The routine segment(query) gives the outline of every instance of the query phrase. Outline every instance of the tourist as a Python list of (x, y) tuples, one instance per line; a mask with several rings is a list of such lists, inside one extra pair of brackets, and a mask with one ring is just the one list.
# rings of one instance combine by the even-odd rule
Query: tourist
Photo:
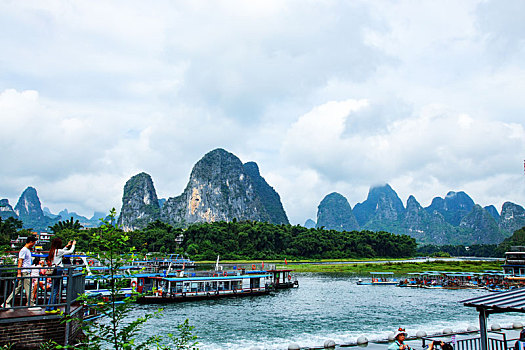
[(40, 270), (43, 264), (43, 261), (41, 261), (40, 257), (36, 257), (33, 261), (32, 268), (30, 271), (32, 290), (31, 297), (31, 301), (33, 305), (35, 305), (35, 301), (38, 289), (39, 284)]
[(453, 350), (453, 346), (448, 343), (443, 342), (445, 341), (439, 340), (433, 340), (428, 347), (428, 350), (435, 350), (436, 346), (440, 346), (441, 348), (441, 350)]
[(37, 238), (34, 236), (30, 236), (26, 238), (26, 243), (19, 253), (18, 260), (17, 278), (21, 280), (15, 280), (15, 284), (16, 286), (14, 290), (4, 303), (3, 307), (7, 308), (13, 298), (18, 294), (19, 294), (23, 286), (25, 291), (29, 306), (31, 306), (30, 299), (31, 301), (31, 278), (29, 269), (23, 269), (31, 266), (32, 259), (31, 250), (37, 242)]
[(520, 335), (519, 340), (515, 342), (515, 350), (525, 350), (525, 329), (523, 329), (520, 333)]
[[(62, 282), (63, 266), (63, 259), (64, 255), (72, 253), (75, 249), (76, 241), (70, 241), (66, 247), (62, 249), (62, 240), (59, 238), (55, 238), (52, 242), (50, 250), (47, 258), (46, 259), (48, 266), (54, 268), (52, 276), (52, 287), (51, 296), (49, 300), (48, 305), (56, 304), (61, 301), (57, 298), (61, 289)], [(45, 312), (48, 313), (57, 313), (58, 311), (57, 306), (47, 306)]]
[(388, 346), (388, 350), (399, 350), (412, 349), (406, 344), (404, 344), (405, 339), (407, 335), (404, 328), (400, 328), (395, 332), (394, 337), (394, 342)]

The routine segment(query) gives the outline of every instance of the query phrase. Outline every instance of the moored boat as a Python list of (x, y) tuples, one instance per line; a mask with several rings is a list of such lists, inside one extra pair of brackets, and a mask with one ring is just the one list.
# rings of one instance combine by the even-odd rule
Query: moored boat
[(365, 282), (360, 279), (357, 282), (358, 285), (397, 285), (399, 282), (394, 278), (393, 277), (394, 273), (392, 272), (370, 272), (371, 277), (371, 281), (369, 282)]
[(138, 279), (138, 292), (147, 293), (138, 299), (138, 303), (168, 303), (182, 301), (204, 299), (211, 299), (227, 297), (253, 296), (267, 294), (272, 290), (270, 283), (272, 275), (268, 273), (254, 274), (243, 274), (236, 272), (232, 273), (224, 272), (220, 274), (216, 273), (210, 276), (199, 276), (195, 274), (192, 276), (182, 275), (178, 277), (142, 277)]

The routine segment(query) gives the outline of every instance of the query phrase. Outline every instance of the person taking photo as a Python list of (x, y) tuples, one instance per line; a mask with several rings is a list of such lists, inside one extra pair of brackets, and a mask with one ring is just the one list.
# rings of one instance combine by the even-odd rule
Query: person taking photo
[(66, 247), (62, 248), (62, 240), (59, 238), (54, 238), (52, 242), (50, 250), (47, 258), (46, 259), (48, 267), (54, 268), (54, 270), (51, 276), (52, 282), (51, 296), (45, 311), (47, 313), (57, 313), (58, 309), (56, 305), (60, 300), (57, 300), (62, 285), (63, 265), (63, 257), (67, 254), (73, 253), (76, 244), (76, 240), (70, 241)]

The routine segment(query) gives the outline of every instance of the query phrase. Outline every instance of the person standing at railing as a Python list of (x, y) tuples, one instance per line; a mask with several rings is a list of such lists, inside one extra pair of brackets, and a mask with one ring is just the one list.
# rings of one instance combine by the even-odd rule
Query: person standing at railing
[(17, 284), (14, 290), (11, 294), (6, 300), (3, 305), (4, 308), (7, 308), (11, 301), (16, 295), (20, 293), (22, 287), (24, 288), (29, 305), (31, 307), (31, 286), (30, 269), (23, 269), (31, 266), (32, 260), (31, 250), (37, 242), (37, 238), (34, 236), (30, 236), (26, 238), (26, 243), (19, 253), (18, 261), (17, 278), (21, 280), (15, 280), (15, 284)]
[(58, 303), (57, 297), (58, 297), (61, 287), (62, 283), (63, 267), (63, 260), (64, 255), (73, 253), (74, 249), (75, 249), (76, 241), (69, 241), (68, 245), (62, 249), (62, 240), (59, 238), (55, 238), (52, 242), (50, 250), (47, 258), (46, 259), (48, 267), (53, 267), (54, 269), (52, 276), (52, 287), (51, 296), (45, 311), (47, 313), (57, 313), (58, 311), (57, 306), (48, 306)]

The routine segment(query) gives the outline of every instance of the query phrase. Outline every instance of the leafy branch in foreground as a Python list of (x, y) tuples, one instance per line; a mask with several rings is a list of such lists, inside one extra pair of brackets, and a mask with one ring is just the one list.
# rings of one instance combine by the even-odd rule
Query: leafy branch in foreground
[[(65, 346), (55, 344), (56, 349), (98, 350), (103, 349), (126, 350), (156, 349), (161, 350), (173, 349), (173, 346), (161, 345), (164, 340), (161, 336), (153, 335), (139, 341), (137, 335), (149, 320), (160, 315), (161, 310), (130, 320), (130, 314), (137, 298), (142, 295), (134, 290), (130, 292), (122, 290), (126, 285), (126, 281), (133, 277), (134, 271), (124, 268), (132, 263), (134, 255), (134, 248), (128, 246), (129, 235), (118, 228), (115, 223), (116, 210), (112, 209), (110, 214), (98, 229), (93, 232), (92, 243), (100, 261), (107, 269), (104, 274), (94, 277), (109, 284), (109, 295), (103, 299), (89, 297), (85, 294), (79, 298), (97, 314), (105, 317), (88, 321), (83, 319), (73, 318), (66, 319), (65, 322), (80, 322), (82, 330), (85, 336), (81, 343)], [(182, 350), (196, 349), (196, 337), (191, 334), (193, 327), (186, 321), (177, 327), (179, 334), (178, 336), (169, 335), (167, 341), (177, 349)]]

